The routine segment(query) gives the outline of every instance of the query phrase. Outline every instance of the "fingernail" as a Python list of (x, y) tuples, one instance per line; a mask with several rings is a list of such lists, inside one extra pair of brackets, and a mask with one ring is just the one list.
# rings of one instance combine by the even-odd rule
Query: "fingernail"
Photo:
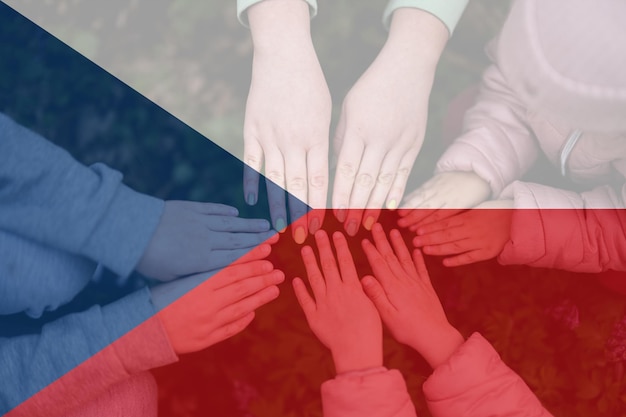
[(349, 236), (354, 236), (357, 234), (358, 230), (358, 224), (356, 220), (350, 220), (346, 226), (346, 232), (347, 232)]
[(265, 261), (262, 266), (262, 271), (265, 272), (269, 272), (273, 270), (273, 265), (271, 262)]
[(246, 201), (248, 205), (255, 205), (256, 203), (256, 196), (254, 193), (250, 192), (251, 193), (248, 193)]
[(340, 206), (337, 212), (337, 214), (336, 216), (339, 221), (340, 222), (344, 222), (346, 218), (347, 213), (346, 212), (346, 207), (344, 206)]
[(370, 231), (375, 221), (374, 217), (370, 216), (368, 216), (366, 220), (364, 222), (364, 226), (366, 230)]
[(280, 233), (283, 233), (286, 227), (286, 225), (285, 220), (281, 217), (280, 217), (275, 220), (275, 226), (276, 230)]
[(233, 207), (231, 207), (229, 211), (229, 213), (233, 216), (238, 216), (239, 214), (239, 212), (237, 208)]
[(422, 240), (417, 237), (413, 239), (413, 245), (417, 247), (420, 247), (422, 244)]
[(318, 218), (317, 217), (312, 219), (309, 226), (309, 230), (311, 234), (315, 234), (315, 232), (319, 229), (320, 225), (320, 222)]
[(361, 282), (362, 282), (363, 286), (368, 287), (372, 286), (374, 282), (373, 283), (373, 278), (369, 276), (367, 276), (363, 278)]
[(393, 210), (397, 208), (397, 203), (395, 199), (393, 199), (387, 203), (387, 208)]
[(300, 226), (299, 228), (298, 226), (294, 233), (294, 240), (295, 240), (297, 244), (303, 244), (306, 239), (306, 232), (304, 228), (305, 227)]

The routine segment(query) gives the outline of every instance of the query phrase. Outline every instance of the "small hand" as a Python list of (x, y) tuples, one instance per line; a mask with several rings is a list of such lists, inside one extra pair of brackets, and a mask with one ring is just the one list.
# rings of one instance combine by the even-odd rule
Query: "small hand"
[(389, 243), (380, 224), (375, 224), (372, 230), (375, 246), (368, 240), (364, 240), (362, 245), (375, 276), (364, 277), (362, 281), (366, 293), (376, 306), (383, 321), (396, 340), (410, 346), (419, 352), (434, 369), (446, 361), (463, 342), (463, 336), (449, 324), (439, 299), (432, 285), (421, 254), (419, 250), (415, 250), (412, 257), (399, 232), (393, 229), (390, 235), (393, 248)]
[[(278, 297), (279, 291), (277, 285), (284, 281), (284, 275), (280, 270), (275, 270), (269, 261), (256, 260), (230, 266), (214, 274), (208, 273), (199, 274), (154, 287), (151, 291), (154, 304), (160, 310), (157, 315), (163, 324), (173, 347), (177, 354), (181, 354), (199, 351), (235, 335), (247, 327), (254, 317), (255, 310)], [(250, 257), (267, 256), (270, 251), (269, 245), (263, 245), (253, 251), (259, 255)]]
[(432, 223), (454, 215), (462, 211), (473, 207), (489, 198), (491, 191), (489, 184), (475, 173), (471, 172), (444, 172), (436, 175), (406, 197), (399, 214), (401, 218), (398, 222), (399, 227), (407, 227), (413, 231), (420, 225)]
[(163, 213), (158, 226), (149, 244), (136, 269), (144, 275), (162, 281), (166, 281), (204, 271), (214, 270), (229, 265), (245, 255), (253, 248), (265, 242), (272, 243), (278, 238), (275, 232), (269, 230), (270, 226), (267, 220), (259, 219), (245, 219), (237, 217), (238, 212), (235, 208), (219, 204), (178, 201), (166, 201)]
[(382, 326), (376, 308), (364, 293), (345, 237), (339, 232), (334, 233), (333, 238), (337, 254), (336, 261), (327, 234), (323, 231), (318, 231), (315, 236), (320, 255), (321, 272), (317, 264), (315, 255), (311, 247), (306, 246), (301, 251), (313, 297), (310, 296), (303, 281), (298, 277), (293, 280), (294, 290), (312, 331), (325, 346), (331, 350), (337, 373), (344, 373), (350, 371), (382, 366)]
[(413, 243), (416, 247), (420, 247), (426, 254), (446, 257), (442, 263), (446, 266), (460, 266), (494, 258), (499, 255), (510, 238), (510, 232), (513, 210), (513, 200), (508, 200), (484, 202), (475, 208), (449, 218), (417, 228), (418, 236), (414, 238)]

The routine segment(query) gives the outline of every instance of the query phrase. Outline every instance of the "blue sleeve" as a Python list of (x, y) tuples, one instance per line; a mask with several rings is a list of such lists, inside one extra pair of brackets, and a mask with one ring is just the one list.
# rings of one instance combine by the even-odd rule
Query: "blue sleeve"
[(49, 246), (87, 257), (101, 263), (116, 273), (125, 277), (133, 270), (143, 254), (158, 224), (163, 208), (163, 201), (134, 191), (121, 183), (122, 175), (102, 164), (86, 167), (72, 158), (70, 154), (0, 113), (0, 229), (25, 237)]
[(177, 358), (155, 313), (154, 307), (151, 303), (149, 290), (145, 288), (104, 307), (95, 306), (83, 312), (68, 315), (45, 325), (40, 333), (36, 334), (0, 339), (0, 416), (21, 405), (19, 415), (62, 415), (71, 405), (75, 406), (95, 397), (130, 375), (174, 362)]

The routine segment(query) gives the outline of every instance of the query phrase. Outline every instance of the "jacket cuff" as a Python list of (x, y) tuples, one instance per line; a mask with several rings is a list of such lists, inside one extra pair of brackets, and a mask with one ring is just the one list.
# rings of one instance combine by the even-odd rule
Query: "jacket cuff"
[(414, 409), (402, 374), (397, 370), (390, 370), (373, 368), (371, 373), (366, 372), (362, 375), (346, 375), (324, 382), (321, 387), (323, 415), (328, 417), (354, 415), (366, 415), (374, 410), (380, 411), (389, 410), (388, 414), (381, 411), (380, 415), (390, 415), (399, 410)]
[(127, 372), (131, 375), (176, 362), (178, 358), (170, 342), (166, 331), (157, 315), (156, 310), (151, 302), (149, 289), (145, 287), (140, 290), (102, 308), (103, 320), (108, 329), (117, 356)]
[(399, 8), (415, 8), (423, 10), (430, 13), (442, 21), (447, 28), (451, 36), (468, 3), (468, 0), (390, 0), (384, 10), (382, 19), (384, 27), (389, 30), (391, 22), (391, 18), (394, 11)]
[(156, 198), (139, 193), (120, 183), (108, 207), (80, 252), (86, 256), (98, 261), (125, 279), (134, 269), (144, 253), (159, 223), (164, 207), (164, 201)]
[(499, 199), (511, 199), (515, 202), (511, 222), (511, 231), (509, 240), (498, 257), (498, 262), (502, 265), (529, 265), (536, 262), (545, 256), (546, 252), (546, 246), (543, 219), (534, 196), (530, 187), (526, 184), (522, 182), (516, 181), (507, 187), (500, 195)]
[[(246, 11), (250, 7), (264, 0), (237, 0), (237, 16), (238, 20), (244, 27), (249, 28), (249, 25)], [(318, 9), (317, 0), (304, 0), (309, 6), (309, 8), (311, 19), (315, 17)]]

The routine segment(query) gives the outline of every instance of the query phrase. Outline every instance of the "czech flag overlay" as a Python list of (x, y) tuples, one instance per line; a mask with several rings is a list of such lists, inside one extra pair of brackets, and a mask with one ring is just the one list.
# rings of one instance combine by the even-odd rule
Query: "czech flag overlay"
[[(390, 410), (406, 410), (401, 415), (440, 416), (478, 400), (481, 415), (540, 415), (540, 403), (554, 416), (622, 416), (626, 411), (626, 273), (624, 210), (508, 209), (476, 210), (382, 210), (375, 226), (349, 237), (331, 209), (325, 210), (322, 231), (297, 245), (291, 231), (301, 218), (287, 218), (281, 234), (271, 228), (272, 195), (288, 200), (294, 213), (307, 214), (311, 209), (270, 182), (262, 181), (256, 205), (245, 203), (243, 163), (9, 7), (0, 2), (0, 414), (10, 416), (237, 416), (244, 417), (370, 415), (361, 408), (383, 391)], [(413, 257), (419, 277), (431, 276), (433, 308), (423, 300), (424, 311), (439, 311), (463, 337), (462, 346), (433, 373), (433, 361), (409, 338), (403, 338), (381, 311), (382, 323), (365, 313), (383, 305), (355, 279), (348, 295), (331, 296), (331, 277), (335, 258), (345, 285), (348, 276), (380, 278), (381, 270), (400, 276), (393, 253), (402, 261), (403, 246), (424, 251), (425, 270)], [(354, 359), (364, 359), (370, 346), (358, 346), (361, 332), (346, 335), (342, 328), (360, 322), (363, 332), (385, 330), (381, 339), (382, 361), (342, 372), (334, 340), (354, 340)], [(472, 244), (482, 248), (505, 247), (488, 260), (457, 266), (449, 263), (455, 254), (473, 252)], [(511, 404), (496, 404), (495, 396), (524, 403), (530, 414), (503, 414)], [(495, 375), (477, 359), (469, 366), (461, 360), (478, 352), (506, 373)], [(300, 277), (317, 305), (309, 310), (294, 285), (293, 279)], [(314, 314), (326, 309), (340, 311), (330, 325)], [(311, 265), (317, 260), (325, 277), (316, 283)], [(396, 370), (372, 383), (368, 374)], [(394, 250), (386, 252), (382, 236), (388, 237)], [(524, 243), (509, 241), (510, 234), (525, 237)], [(425, 322), (420, 315), (418, 308), (415, 318), (416, 328)], [(522, 255), (525, 265), (507, 265)], [(388, 407), (375, 402), (367, 407)], [(590, 246), (594, 255), (584, 258)]]

